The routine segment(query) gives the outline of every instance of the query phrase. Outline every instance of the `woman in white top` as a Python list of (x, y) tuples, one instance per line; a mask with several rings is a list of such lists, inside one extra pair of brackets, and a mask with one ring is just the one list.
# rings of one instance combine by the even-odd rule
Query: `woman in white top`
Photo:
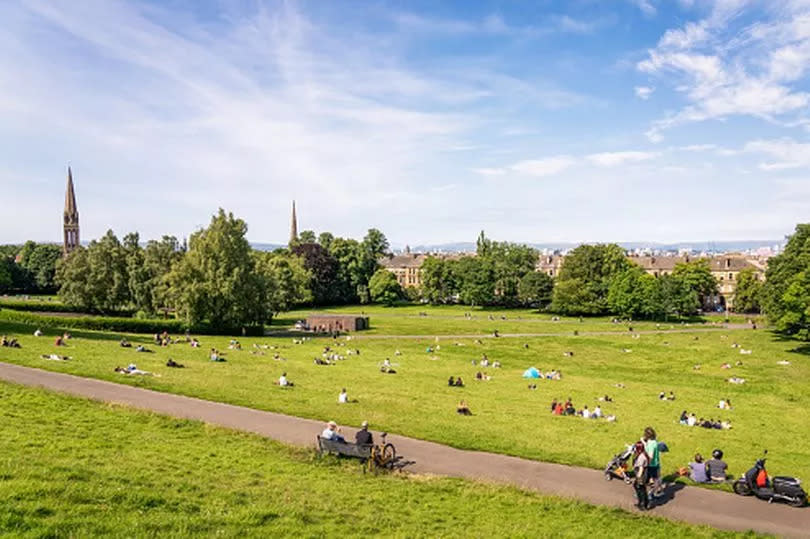
[(345, 388), (344, 387), (339, 395), (338, 400), (339, 403), (347, 403), (348, 401), (348, 397), (347, 392)]

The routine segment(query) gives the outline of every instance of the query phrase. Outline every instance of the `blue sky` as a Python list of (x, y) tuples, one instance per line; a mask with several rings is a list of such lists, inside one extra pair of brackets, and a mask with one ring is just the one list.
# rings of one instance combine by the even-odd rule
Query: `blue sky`
[(658, 241), (780, 238), (808, 216), (810, 196), (810, 0), (623, 0), (402, 2), (160, 1), (148, 2), (13, 0), (0, 3), (0, 183), (4, 205), (0, 217), (0, 241), (59, 240), (67, 164), (73, 168), (84, 239), (136, 230), (146, 239), (168, 234), (184, 236), (206, 223), (219, 206), (247, 220), (252, 242), (287, 241), (291, 199), (297, 199), (300, 228), (358, 237), (369, 227), (381, 228), (396, 245), (472, 240), (482, 228), (493, 238), (516, 241)]

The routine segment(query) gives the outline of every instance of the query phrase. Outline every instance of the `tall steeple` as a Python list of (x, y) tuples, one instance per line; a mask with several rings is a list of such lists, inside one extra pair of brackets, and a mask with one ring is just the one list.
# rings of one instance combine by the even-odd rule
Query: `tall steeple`
[(76, 203), (74, 187), (71, 168), (68, 166), (68, 175), (66, 192), (65, 197), (65, 205), (63, 219), (63, 230), (64, 234), (63, 241), (63, 250), (65, 256), (80, 245), (79, 232), (79, 216)]
[(293, 199), (292, 205), (291, 226), (290, 235), (290, 239), (289, 243), (292, 245), (297, 241), (298, 237), (297, 219), (295, 202)]

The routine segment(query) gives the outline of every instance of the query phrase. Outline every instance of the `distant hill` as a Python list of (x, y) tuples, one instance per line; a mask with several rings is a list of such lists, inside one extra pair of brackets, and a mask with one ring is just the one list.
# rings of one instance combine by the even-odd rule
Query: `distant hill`
[(266, 243), (250, 243), (251, 247), (255, 250), (262, 251), (273, 251), (282, 248), (286, 247), (285, 245)]

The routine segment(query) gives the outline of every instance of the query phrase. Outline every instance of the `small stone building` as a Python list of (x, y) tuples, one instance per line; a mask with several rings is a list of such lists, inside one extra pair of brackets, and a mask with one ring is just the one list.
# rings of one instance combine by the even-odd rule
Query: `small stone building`
[(310, 331), (319, 332), (344, 332), (365, 330), (369, 328), (369, 320), (368, 316), (350, 315), (322, 314), (313, 314), (308, 316), (306, 321), (307, 327)]

